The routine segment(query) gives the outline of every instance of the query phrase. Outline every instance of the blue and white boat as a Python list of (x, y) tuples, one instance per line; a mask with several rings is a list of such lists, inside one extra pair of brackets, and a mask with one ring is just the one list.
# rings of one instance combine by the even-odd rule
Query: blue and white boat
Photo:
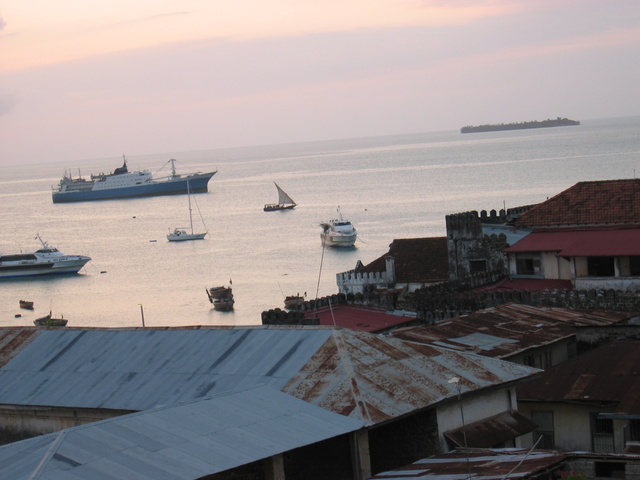
[(35, 237), (41, 242), (42, 247), (33, 253), (5, 254), (0, 254), (0, 278), (5, 278), (24, 277), (42, 275), (67, 274), (75, 274), (91, 260), (91, 257), (75, 255), (66, 255), (62, 253), (55, 248), (49, 246), (39, 235)]
[(151, 172), (147, 170), (133, 172), (129, 172), (125, 157), (123, 165), (109, 174), (91, 175), (90, 180), (81, 177), (73, 178), (70, 174), (66, 173), (52, 192), (53, 203), (63, 203), (135, 197), (182, 194), (187, 194), (189, 188), (191, 193), (207, 192), (209, 179), (218, 171), (204, 173), (199, 172), (185, 175), (176, 174), (175, 159), (168, 160), (171, 164), (171, 173), (168, 177), (154, 178)]

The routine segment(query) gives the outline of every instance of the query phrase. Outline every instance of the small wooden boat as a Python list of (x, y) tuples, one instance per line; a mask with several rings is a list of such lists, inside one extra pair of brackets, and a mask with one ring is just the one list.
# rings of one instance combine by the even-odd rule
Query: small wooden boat
[(34, 320), (34, 325), (39, 326), (56, 326), (63, 327), (67, 325), (67, 319), (62, 318), (53, 318), (51, 313), (47, 315)]
[(296, 204), (295, 201), (274, 182), (277, 189), (278, 195), (278, 203), (265, 204), (263, 210), (267, 211), (286, 210), (295, 208)]
[(34, 303), (33, 301), (19, 300), (19, 304), (20, 308), (27, 309), (33, 309), (34, 307)]
[(295, 295), (296, 296), (292, 295), (293, 296), (286, 296), (284, 300), (284, 307), (287, 309), (297, 309), (301, 307), (301, 306), (304, 302), (305, 301), (303, 296)]
[(231, 286), (219, 286), (206, 289), (209, 300), (213, 305), (215, 310), (224, 311), (228, 311), (233, 309), (234, 299)]
[(220, 298), (216, 299), (212, 302), (215, 310), (222, 311), (228, 311), (233, 310), (233, 307), (235, 302), (233, 298), (234, 297), (229, 297), (225, 298)]

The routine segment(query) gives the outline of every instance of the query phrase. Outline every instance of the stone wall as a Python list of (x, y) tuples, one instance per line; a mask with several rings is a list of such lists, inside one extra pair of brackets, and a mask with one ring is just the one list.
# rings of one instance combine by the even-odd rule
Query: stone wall
[(498, 224), (499, 218), (506, 218), (506, 214), (500, 217), (493, 211), (493, 217), (487, 216), (485, 211), (481, 216), (475, 210), (446, 216), (447, 243), (450, 275), (451, 280), (465, 281), (469, 277), (477, 273), (472, 270), (472, 262), (484, 262), (485, 271), (501, 270), (506, 272), (507, 265), (505, 256), (502, 250), (508, 246), (505, 234), (498, 235), (484, 236), (482, 226), (482, 218), (488, 221), (494, 221)]

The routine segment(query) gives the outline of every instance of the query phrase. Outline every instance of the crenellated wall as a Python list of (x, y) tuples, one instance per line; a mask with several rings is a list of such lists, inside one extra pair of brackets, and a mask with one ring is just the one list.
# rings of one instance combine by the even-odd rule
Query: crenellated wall
[(336, 274), (336, 280), (339, 292), (345, 294), (362, 294), (371, 289), (366, 287), (379, 287), (386, 288), (393, 285), (396, 281), (395, 268), (395, 262), (393, 257), (386, 257), (385, 262), (386, 271), (382, 272), (372, 272), (356, 273), (355, 269), (349, 271)]
[(488, 223), (503, 223), (507, 216), (503, 211), (499, 215), (493, 210), (488, 216), (485, 210), (480, 215), (475, 211), (446, 215), (447, 242), (449, 265), (450, 279), (462, 282), (476, 273), (473, 269), (473, 264), (483, 264), (486, 271), (502, 270), (506, 272), (506, 257), (501, 251), (508, 246), (505, 234), (485, 236), (482, 229), (483, 219), (486, 219)]

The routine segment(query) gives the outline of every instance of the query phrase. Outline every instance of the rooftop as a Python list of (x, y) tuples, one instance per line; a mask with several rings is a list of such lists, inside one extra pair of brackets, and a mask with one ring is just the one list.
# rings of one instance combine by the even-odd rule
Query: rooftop
[(550, 226), (554, 227), (596, 225), (640, 225), (640, 179), (622, 179), (618, 180), (580, 182), (566, 190), (525, 212), (514, 223), (519, 227), (541, 227)]
[(510, 303), (482, 310), (466, 315), (423, 326), (400, 328), (391, 332), (395, 338), (475, 353), (496, 358), (507, 358), (526, 350), (555, 342), (576, 335), (576, 327), (591, 326), (607, 326), (624, 321), (632, 316), (628, 313), (586, 311), (562, 308), (529, 306), (515, 303)]
[(389, 246), (389, 251), (372, 262), (357, 270), (357, 273), (381, 272), (386, 270), (386, 257), (394, 257), (397, 283), (413, 283), (447, 281), (449, 276), (447, 237), (429, 237), (427, 238), (395, 239)]
[(347, 329), (315, 327), (245, 327), (104, 329), (15, 327), (0, 329), (0, 404), (48, 406), (142, 411), (165, 405), (173, 405), (260, 385), (269, 386), (324, 409), (363, 421), (371, 425), (437, 404), (455, 396), (447, 381), (453, 376), (459, 377), (462, 394), (491, 387), (512, 384), (540, 371), (509, 362)]
[(607, 405), (611, 413), (640, 415), (640, 340), (616, 340), (557, 365), (551, 368), (536, 378), (522, 383), (517, 387), (518, 401), (566, 402), (600, 406)]

